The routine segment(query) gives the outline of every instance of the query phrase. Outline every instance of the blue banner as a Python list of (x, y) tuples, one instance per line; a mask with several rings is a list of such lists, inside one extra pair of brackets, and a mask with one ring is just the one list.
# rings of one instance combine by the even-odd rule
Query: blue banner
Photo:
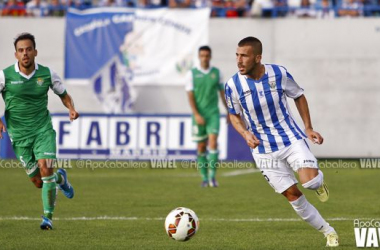
[(70, 79), (81, 79), (85, 80), (93, 78), (99, 70), (105, 66), (108, 62), (116, 56), (122, 61), (123, 59), (120, 48), (124, 41), (125, 36), (133, 30), (134, 11), (127, 9), (113, 9), (108, 13), (106, 8), (100, 11), (86, 12), (81, 12), (72, 10), (68, 12), (66, 18), (65, 55), (65, 78)]

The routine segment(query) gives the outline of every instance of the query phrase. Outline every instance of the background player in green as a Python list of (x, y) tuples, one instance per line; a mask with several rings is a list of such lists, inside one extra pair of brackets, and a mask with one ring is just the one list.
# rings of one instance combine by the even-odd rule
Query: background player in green
[[(216, 164), (218, 160), (217, 140), (219, 131), (220, 114), (218, 104), (218, 91), (227, 110), (227, 107), (224, 97), (224, 85), (220, 70), (210, 65), (211, 57), (211, 48), (208, 46), (201, 46), (198, 51), (198, 55), (200, 63), (200, 67), (195, 67), (188, 73), (187, 77), (186, 92), (187, 90), (190, 106), (193, 114), (192, 121), (192, 131), (193, 141), (197, 142), (197, 165), (202, 177), (202, 187), (217, 187), (218, 185), (215, 178), (216, 170)], [(206, 158), (207, 141), (209, 152)]]
[(18, 61), (0, 72), (0, 88), (5, 104), (5, 117), (7, 129), (0, 119), (0, 138), (2, 138), (2, 132), (8, 132), (15, 153), (17, 157), (22, 163), (27, 173), (31, 180), (37, 188), (42, 188), (42, 197), (44, 213), (41, 229), (53, 229), (52, 220), (55, 204), (57, 183), (59, 188), (67, 198), (73, 198), (74, 191), (68, 180), (66, 170), (60, 169), (54, 174), (53, 167), (53, 160), (56, 159), (56, 134), (52, 126), (50, 114), (47, 108), (48, 100), (48, 91), (50, 87), (61, 99), (62, 103), (69, 109), (69, 117), (72, 122), (80, 116), (75, 110), (72, 98), (66, 91), (60, 78), (49, 68), (34, 62), (37, 55), (36, 45), (34, 36), (28, 33), (21, 33), (14, 41), (15, 51), (15, 56)]

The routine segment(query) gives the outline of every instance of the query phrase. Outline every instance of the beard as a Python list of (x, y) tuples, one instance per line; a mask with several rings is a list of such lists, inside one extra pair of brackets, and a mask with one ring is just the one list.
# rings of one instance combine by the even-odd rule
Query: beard
[(21, 61), (21, 66), (27, 69), (31, 68), (34, 64), (34, 61), (33, 60), (29, 60), (26, 62)]

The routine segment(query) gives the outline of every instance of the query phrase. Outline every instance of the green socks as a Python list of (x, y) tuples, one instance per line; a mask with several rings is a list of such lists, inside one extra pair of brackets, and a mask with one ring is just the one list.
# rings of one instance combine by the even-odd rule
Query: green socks
[(47, 177), (43, 177), (41, 178), (43, 182), (42, 193), (43, 208), (44, 210), (44, 216), (50, 219), (52, 219), (55, 205), (56, 195), (56, 175), (54, 174), (52, 175)]
[(208, 181), (214, 179), (215, 179), (216, 172), (218, 159), (218, 151), (216, 150), (210, 150), (208, 156), (209, 157), (206, 157), (206, 153), (202, 153), (198, 152), (197, 162), (197, 166), (200, 172), (203, 181)]
[(210, 150), (208, 155), (209, 169), (209, 176), (210, 180), (215, 179), (217, 165), (218, 159), (218, 151), (216, 150)]
[(208, 183), (208, 174), (207, 161), (206, 154), (204, 153), (200, 153), (198, 152), (197, 162), (197, 166), (199, 170), (203, 181), (207, 181)]

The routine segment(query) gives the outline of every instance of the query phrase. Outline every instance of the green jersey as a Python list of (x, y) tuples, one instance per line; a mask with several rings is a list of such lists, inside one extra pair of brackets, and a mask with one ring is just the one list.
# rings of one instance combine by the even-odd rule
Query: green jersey
[(48, 91), (50, 87), (56, 95), (63, 96), (67, 94), (60, 78), (49, 68), (36, 63), (34, 71), (28, 76), (24, 74), (19, 70), (18, 63), (0, 71), (0, 88), (5, 104), (5, 119), (7, 126), (8, 133), (12, 141), (18, 141), (35, 135), (52, 128), (52, 124), (50, 114), (47, 108), (48, 102)]
[(218, 99), (218, 92), (224, 89), (224, 85), (222, 81), (222, 77), (220, 71), (215, 67), (210, 67), (207, 71), (199, 68), (193, 68), (188, 76), (188, 82), (186, 88), (187, 91), (193, 91), (194, 95), (195, 102), (199, 113), (204, 117), (217, 113), (219, 114)]

